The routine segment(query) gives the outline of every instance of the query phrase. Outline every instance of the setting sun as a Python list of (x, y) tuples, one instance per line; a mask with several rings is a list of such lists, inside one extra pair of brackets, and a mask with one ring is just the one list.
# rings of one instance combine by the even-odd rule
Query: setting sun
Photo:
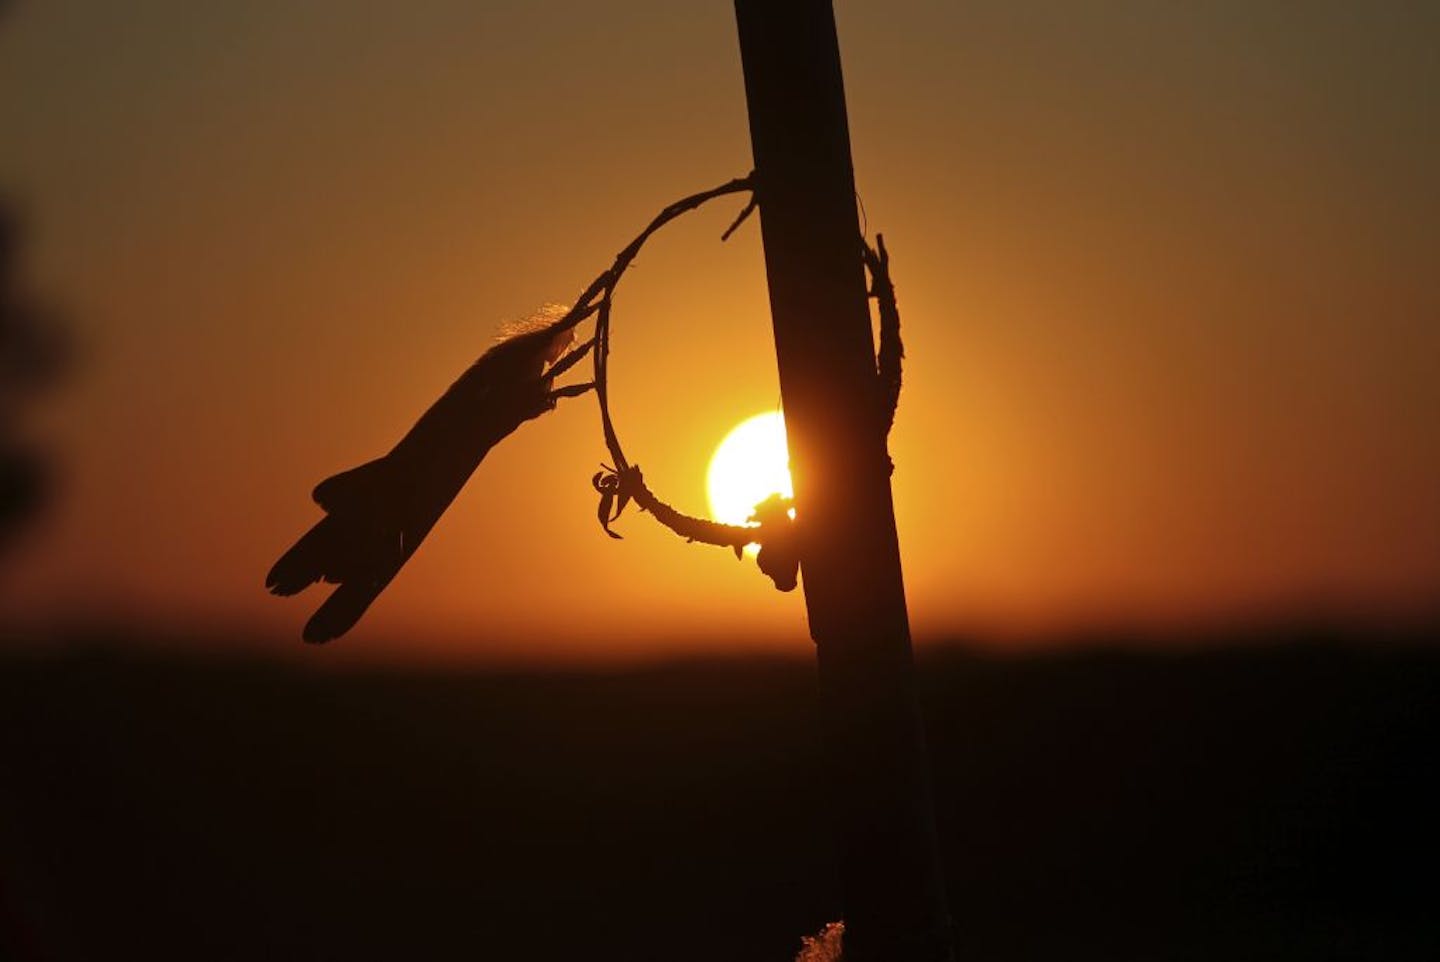
[(767, 412), (748, 418), (730, 431), (717, 447), (710, 461), (707, 478), (707, 489), (711, 515), (715, 520), (730, 524), (743, 524), (750, 518), (756, 505), (772, 494), (778, 493), (788, 498), (793, 497), (783, 415), (778, 412)]

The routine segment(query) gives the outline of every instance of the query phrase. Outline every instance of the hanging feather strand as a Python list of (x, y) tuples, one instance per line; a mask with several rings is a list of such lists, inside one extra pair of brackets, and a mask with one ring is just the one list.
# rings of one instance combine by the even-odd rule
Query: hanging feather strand
[(590, 341), (567, 353), (577, 320), (568, 313), (555, 321), (503, 340), (486, 352), (454, 383), (387, 455), (321, 481), (312, 496), (327, 515), (278, 560), (267, 576), (267, 586), (274, 594), (291, 595), (321, 580), (339, 585), (304, 627), (303, 638), (314, 643), (326, 642), (348, 632), (404, 565), (492, 447), (524, 423), (553, 409), (560, 398), (584, 393), (589, 384), (553, 389), (553, 380), (591, 349)]

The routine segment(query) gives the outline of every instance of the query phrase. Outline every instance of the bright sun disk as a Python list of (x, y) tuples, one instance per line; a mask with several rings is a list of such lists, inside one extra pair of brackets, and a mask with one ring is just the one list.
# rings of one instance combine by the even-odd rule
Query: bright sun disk
[(783, 415), (778, 412), (767, 412), (750, 417), (731, 430), (717, 447), (711, 459), (707, 475), (707, 488), (711, 518), (729, 524), (744, 524), (749, 520), (757, 504), (776, 492), (787, 498), (794, 497), (788, 462), (788, 453)]

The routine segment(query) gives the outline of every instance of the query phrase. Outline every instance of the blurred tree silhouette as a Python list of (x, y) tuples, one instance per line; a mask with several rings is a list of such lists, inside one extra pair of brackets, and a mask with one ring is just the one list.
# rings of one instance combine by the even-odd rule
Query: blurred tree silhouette
[(0, 200), (0, 553), (10, 549), (16, 533), (42, 503), (49, 476), (46, 458), (21, 433), (21, 422), (33, 399), (51, 387), (63, 371), (70, 347), (54, 314), (26, 291), (21, 278), (20, 261), (21, 225), (13, 205)]
[[(41, 503), (48, 476), (45, 459), (19, 434), (19, 424), (32, 398), (52, 384), (61, 371), (68, 352), (60, 328), (53, 317), (21, 287), (19, 256), (21, 225), (12, 203), (0, 196), (0, 554), (10, 548), (15, 534)], [(0, 17), (9, 11), (9, 0), (0, 0)]]

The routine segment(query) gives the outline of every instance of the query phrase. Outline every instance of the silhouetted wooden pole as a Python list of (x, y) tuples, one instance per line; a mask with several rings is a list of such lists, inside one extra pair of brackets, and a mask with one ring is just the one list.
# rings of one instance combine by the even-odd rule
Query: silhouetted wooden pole
[(800, 535), (802, 578), (811, 634), (817, 645), (824, 736), (842, 880), (846, 962), (937, 962), (951, 958), (948, 914), (939, 866), (923, 734), (914, 693), (912, 652), (889, 479), (890, 474), (864, 273), (838, 46), (830, 0), (736, 0), (762, 232)]

